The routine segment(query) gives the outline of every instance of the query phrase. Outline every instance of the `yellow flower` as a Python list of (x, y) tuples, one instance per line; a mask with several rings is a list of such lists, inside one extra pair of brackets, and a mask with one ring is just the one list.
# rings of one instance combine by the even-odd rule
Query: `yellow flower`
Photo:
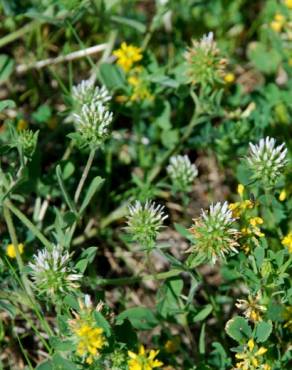
[(240, 184), (238, 184), (237, 188), (237, 192), (242, 198), (245, 189), (244, 185)]
[(244, 352), (238, 353), (235, 355), (236, 359), (241, 360), (243, 361), (241, 361), (236, 363), (236, 369), (248, 370), (263, 369), (269, 369), (267, 364), (263, 364), (263, 366), (260, 366), (262, 360), (261, 358), (267, 351), (266, 347), (261, 347), (257, 349), (253, 339), (250, 339), (245, 347)]
[(19, 119), (17, 123), (17, 131), (21, 131), (27, 129), (29, 125), (27, 121), (23, 119)]
[(141, 345), (139, 349), (139, 353), (137, 354), (133, 352), (129, 351), (128, 352), (130, 359), (128, 360), (128, 364), (129, 370), (151, 370), (155, 368), (161, 367), (164, 363), (154, 358), (158, 355), (159, 351), (160, 350), (150, 350), (148, 354), (148, 356), (143, 345)]
[(290, 9), (292, 9), (292, 0), (285, 0), (285, 5)]
[(229, 209), (232, 211), (233, 217), (237, 218), (241, 216), (241, 215), (246, 209), (250, 209), (254, 207), (254, 204), (249, 200), (244, 200), (240, 202), (230, 203), (229, 205)]
[(250, 218), (249, 222), (252, 226), (257, 227), (255, 226), (259, 225), (263, 224), (264, 221), (263, 220), (261, 217), (252, 217), (254, 218)]
[(290, 253), (292, 253), (292, 231), (290, 231), (282, 240), (282, 245), (283, 245), (287, 248)]
[[(15, 248), (13, 244), (8, 244), (6, 248), (6, 255), (11, 258), (16, 258), (16, 252)], [(19, 244), (18, 245), (18, 249), (20, 254), (22, 254), (24, 249), (24, 245), (21, 243)]]
[(278, 13), (276, 13), (274, 17), (274, 19), (270, 24), (270, 26), (275, 32), (280, 33), (285, 23), (285, 18), (282, 14)]
[(224, 81), (229, 84), (231, 84), (235, 81), (235, 77), (234, 73), (227, 73), (224, 77)]
[(124, 41), (121, 45), (120, 49), (114, 51), (113, 53), (117, 58), (117, 64), (126, 72), (127, 72), (131, 69), (134, 64), (142, 59), (141, 48), (136, 47), (132, 45), (127, 45)]
[(99, 357), (100, 351), (104, 346), (107, 343), (103, 334), (103, 329), (95, 326), (93, 321), (82, 319), (77, 315), (77, 319), (71, 321), (70, 325), (72, 330), (76, 337), (77, 347), (76, 354), (84, 358), (85, 358), (86, 363), (90, 364), (94, 362), (94, 357)]
[(279, 199), (281, 202), (282, 202), (286, 200), (287, 196), (286, 190), (284, 189), (280, 192)]

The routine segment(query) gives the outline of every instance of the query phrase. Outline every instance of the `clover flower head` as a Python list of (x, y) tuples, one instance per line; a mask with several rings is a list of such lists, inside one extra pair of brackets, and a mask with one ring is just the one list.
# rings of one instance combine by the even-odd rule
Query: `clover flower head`
[(249, 155), (247, 159), (249, 166), (253, 173), (253, 178), (261, 181), (265, 184), (269, 185), (273, 185), (281, 173), (282, 169), (287, 163), (286, 154), (287, 156), (287, 150), (284, 142), (280, 145), (276, 146), (276, 140), (273, 138), (267, 137), (261, 139), (258, 144), (249, 143), (250, 151)]
[(131, 351), (128, 351), (128, 355), (130, 359), (128, 360), (128, 364), (129, 370), (140, 370), (145, 369), (150, 370), (163, 366), (163, 363), (155, 358), (158, 354), (160, 350), (152, 350), (146, 351), (143, 345), (141, 345), (139, 349), (139, 353), (137, 354)]
[(230, 210), (227, 202), (221, 203), (219, 202), (214, 205), (212, 204), (207, 211), (202, 210), (200, 218), (194, 219), (194, 224), (190, 230), (194, 237), (194, 244), (188, 251), (188, 252), (202, 255), (206, 260), (215, 263), (218, 258), (224, 259), (226, 254), (233, 252), (237, 253), (237, 248), (238, 244), (237, 240), (239, 236), (239, 232), (232, 226), (235, 221), (232, 215), (232, 211)]
[(31, 270), (30, 274), (34, 283), (35, 289), (41, 294), (46, 294), (49, 296), (53, 296), (66, 293), (79, 287), (78, 281), (83, 276), (76, 273), (70, 266), (71, 255), (58, 245), (54, 245), (51, 250), (44, 249), (37, 252), (33, 257), (33, 262), (28, 263)]
[(18, 136), (17, 140), (19, 149), (27, 159), (31, 159), (35, 151), (37, 145), (38, 135), (38, 131), (34, 132), (32, 130), (28, 129), (23, 129), (18, 132)]
[(170, 162), (167, 167), (167, 171), (173, 183), (174, 187), (180, 191), (187, 191), (192, 184), (194, 180), (198, 175), (198, 171), (197, 167), (193, 164), (191, 164), (189, 157), (186, 155), (183, 156), (179, 155), (177, 156), (173, 156), (170, 158)]
[(94, 81), (89, 79), (90, 80), (83, 80), (77, 85), (72, 87), (72, 96), (74, 101), (81, 105), (93, 102), (94, 103), (99, 103), (104, 105), (108, 103), (111, 99), (112, 98), (107, 89), (105, 86), (99, 87), (98, 87), (94, 85)]
[(224, 74), (227, 62), (227, 60), (221, 56), (220, 50), (218, 48), (216, 42), (214, 38), (213, 32), (209, 32), (208, 34), (203, 36), (200, 40), (193, 40), (192, 45), (185, 54), (185, 58), (187, 63), (187, 73), (189, 82), (194, 85), (198, 84), (203, 86), (206, 85), (210, 85), (212, 86), (217, 82), (223, 83), (222, 78)]
[(155, 241), (164, 221), (168, 216), (163, 212), (164, 206), (154, 204), (154, 202), (148, 201), (144, 204), (138, 201), (137, 200), (134, 204), (129, 206), (129, 214), (127, 218), (127, 225), (126, 229), (131, 235), (133, 240), (137, 241), (139, 243), (144, 247), (150, 248), (154, 247)]
[(108, 135), (109, 131), (109, 127), (113, 119), (113, 113), (109, 111), (107, 107), (100, 103), (91, 102), (93, 103), (83, 105), (79, 114), (73, 114), (76, 124), (76, 129), (80, 134), (84, 142), (90, 146), (100, 146)]

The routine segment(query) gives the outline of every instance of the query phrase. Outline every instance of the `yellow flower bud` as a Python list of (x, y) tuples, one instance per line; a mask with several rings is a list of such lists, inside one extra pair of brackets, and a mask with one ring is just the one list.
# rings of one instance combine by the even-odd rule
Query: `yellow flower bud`
[(237, 192), (242, 198), (244, 191), (245, 187), (243, 186), (245, 185), (239, 184), (238, 184), (237, 188)]
[(279, 200), (282, 202), (286, 200), (287, 196), (287, 194), (285, 190), (286, 189), (283, 189), (280, 194), (279, 196)]
[(261, 348), (254, 354), (257, 356), (261, 356), (267, 352), (267, 348), (263, 347), (259, 347)]
[(250, 339), (249, 340), (247, 344), (248, 347), (250, 351), (253, 351), (255, 344), (253, 339), (252, 338)]
[(235, 77), (234, 73), (227, 73), (224, 77), (224, 81), (229, 84), (231, 84), (235, 81)]

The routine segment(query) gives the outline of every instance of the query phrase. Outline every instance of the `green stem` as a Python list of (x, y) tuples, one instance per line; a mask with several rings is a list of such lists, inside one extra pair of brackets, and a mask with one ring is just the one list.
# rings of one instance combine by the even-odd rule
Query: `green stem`
[(10, 200), (6, 200), (5, 205), (6, 203), (7, 208), (21, 221), (41, 242), (44, 246), (45, 246), (50, 250), (52, 247), (51, 243), (27, 217), (16, 207), (14, 206)]
[(134, 276), (121, 278), (105, 279), (97, 279), (97, 284), (102, 286), (109, 285), (119, 285), (136, 284), (134, 283), (152, 280), (162, 280), (175, 276), (179, 275), (182, 271), (182, 270), (175, 269), (173, 270), (159, 273), (155, 274), (151, 274), (140, 276)]
[(30, 31), (34, 26), (40, 23), (40, 22), (35, 20), (26, 24), (22, 27), (17, 30), (16, 31), (9, 34), (0, 39), (0, 48), (12, 42), (21, 37), (26, 33)]
[(78, 185), (77, 189), (75, 193), (74, 199), (75, 203), (77, 203), (83, 187), (85, 182), (88, 175), (94, 159), (95, 153), (95, 149), (92, 149), (90, 152), (85, 168)]
[(29, 282), (25, 275), (23, 271), (24, 267), (20, 252), (18, 245), (19, 245), (16, 233), (11, 215), (9, 208), (7, 207), (5, 203), (4, 202), (3, 209), (3, 214), (8, 230), (10, 237), (11, 240), (14, 247), (17, 262), (19, 269), (20, 274), (23, 285), (28, 295), (29, 296), (33, 297), (33, 293), (30, 286)]

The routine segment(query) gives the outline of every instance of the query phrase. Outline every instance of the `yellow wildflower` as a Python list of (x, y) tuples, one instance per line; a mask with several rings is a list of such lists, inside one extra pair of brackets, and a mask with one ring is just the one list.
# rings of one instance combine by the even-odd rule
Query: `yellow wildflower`
[(276, 13), (274, 17), (274, 19), (270, 24), (270, 26), (275, 32), (280, 33), (285, 23), (285, 18), (282, 14), (278, 13)]
[(240, 202), (230, 203), (229, 205), (229, 209), (232, 211), (233, 217), (237, 218), (241, 216), (241, 215), (246, 209), (250, 209), (253, 208), (254, 204), (249, 200), (244, 200)]
[(230, 73), (232, 72), (228, 73), (224, 76), (224, 80), (227, 84), (231, 84), (235, 81), (235, 77), (234, 73)]
[(150, 350), (148, 354), (148, 356), (143, 345), (141, 345), (139, 349), (139, 353), (137, 354), (133, 352), (129, 351), (128, 352), (130, 359), (128, 360), (128, 364), (129, 370), (151, 370), (155, 368), (161, 367), (164, 363), (154, 358), (158, 355), (159, 351), (160, 350)]
[[(16, 252), (15, 248), (13, 244), (8, 244), (6, 248), (6, 255), (11, 258), (16, 258)], [(18, 249), (20, 254), (22, 254), (24, 249), (24, 245), (21, 243), (19, 244), (18, 245)]]
[(285, 5), (290, 9), (292, 9), (292, 0), (285, 0)]
[(106, 343), (103, 333), (103, 329), (99, 327), (96, 327), (91, 323), (84, 321), (81, 319), (75, 319), (72, 328), (73, 333), (76, 335), (77, 343), (77, 354), (82, 357), (86, 358), (86, 363), (91, 364), (95, 357), (99, 356), (99, 352), (103, 347)]
[(282, 202), (286, 200), (287, 196), (286, 190), (284, 189), (280, 192), (279, 199), (281, 202)]
[[(236, 369), (249, 370), (258, 369), (261, 363), (261, 358), (267, 351), (266, 347), (261, 347), (257, 349), (253, 339), (250, 339), (245, 347), (244, 352), (238, 353), (235, 355), (236, 359), (240, 360), (242, 361), (237, 362), (236, 365)], [(262, 364), (267, 368), (265, 369), (269, 369), (265, 366), (270, 366), (266, 364)], [(262, 365), (260, 368), (263, 369)]]
[(19, 119), (17, 123), (17, 131), (21, 131), (27, 129), (29, 125), (27, 121), (23, 119)]
[(292, 231), (290, 231), (282, 240), (282, 245), (283, 245), (287, 248), (290, 253), (292, 253)]
[(169, 353), (175, 353), (178, 349), (180, 344), (180, 340), (179, 336), (176, 336), (172, 339), (167, 340), (164, 346), (165, 351)]
[(134, 64), (142, 59), (142, 52), (141, 48), (136, 47), (132, 45), (127, 45), (124, 41), (121, 45), (120, 49), (114, 51), (113, 53), (117, 58), (117, 64), (126, 72), (127, 72), (132, 68)]
[(249, 222), (252, 226), (257, 227), (255, 226), (259, 225), (263, 224), (264, 221), (263, 220), (261, 217), (253, 217), (251, 218), (250, 218)]
[(240, 196), (241, 197), (242, 197), (245, 189), (244, 185), (240, 184), (238, 184), (237, 188), (237, 192)]

